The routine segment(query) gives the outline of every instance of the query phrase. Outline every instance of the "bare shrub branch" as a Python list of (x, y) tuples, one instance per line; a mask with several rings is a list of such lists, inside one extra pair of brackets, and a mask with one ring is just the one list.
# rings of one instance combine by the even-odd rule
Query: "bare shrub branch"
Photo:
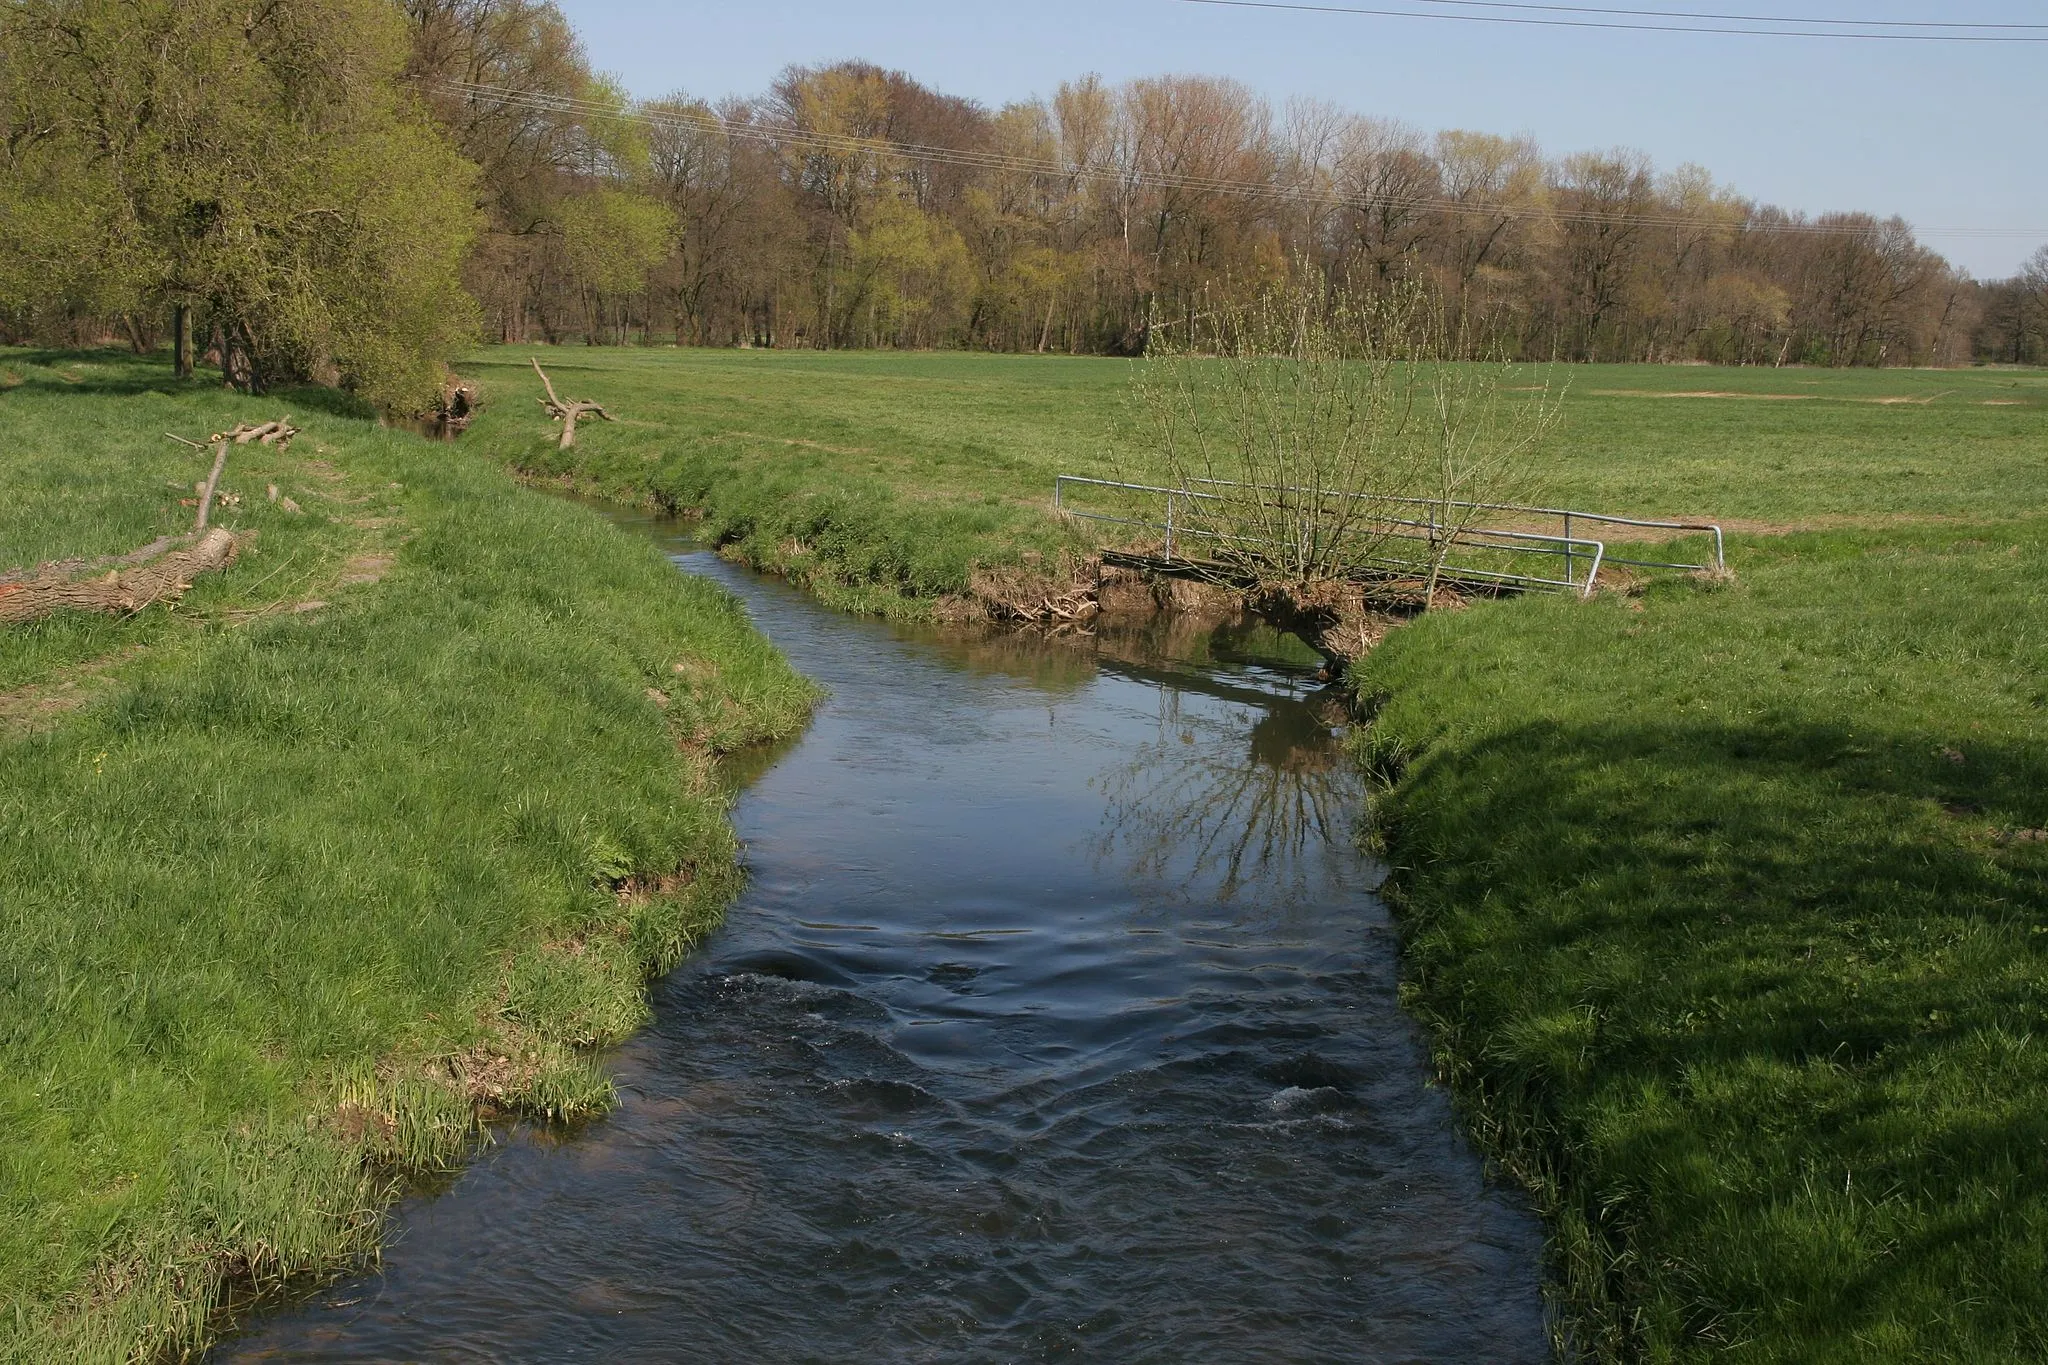
[(1318, 586), (1374, 574), (1413, 577), (1427, 603), (1478, 529), (1500, 518), (1487, 504), (1514, 501), (1532, 494), (1535, 452), (1559, 422), (1561, 394), (1544, 376), (1526, 374), (1452, 322), (1441, 301), (1410, 285), (1371, 291), (1332, 283), (1304, 269), (1292, 279), (1266, 287), (1247, 306), (1209, 306), (1192, 316), (1133, 381), (1136, 399), (1171, 488), (1173, 553), (1266, 596), (1277, 590), (1304, 601), (1328, 599)]

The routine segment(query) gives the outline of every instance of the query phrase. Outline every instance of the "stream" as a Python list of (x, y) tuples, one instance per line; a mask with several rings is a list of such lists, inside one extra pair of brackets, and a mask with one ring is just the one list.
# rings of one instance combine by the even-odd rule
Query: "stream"
[(832, 693), (797, 743), (732, 761), (751, 882), (707, 946), (654, 986), (655, 1023), (609, 1055), (622, 1105), (573, 1137), (508, 1129), (445, 1189), (400, 1204), (380, 1267), (254, 1322), (211, 1354), (212, 1361), (1541, 1361), (1550, 1358), (1540, 1284), (1541, 1228), (1517, 1196), (1486, 1181), (1397, 999), (1397, 939), (1374, 889), (1381, 871), (1355, 847), (1364, 794), (1303, 648), (1263, 628), (1150, 618), (1066, 641), (981, 629), (902, 628), (846, 617), (703, 550), (674, 522), (611, 511), (621, 524), (659, 539), (681, 569), (725, 583), (793, 662)]

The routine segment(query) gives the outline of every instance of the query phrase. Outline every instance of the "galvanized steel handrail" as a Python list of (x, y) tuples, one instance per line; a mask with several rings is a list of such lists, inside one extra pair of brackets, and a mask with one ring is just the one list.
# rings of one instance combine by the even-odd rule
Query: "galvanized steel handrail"
[[(1487, 528), (1466, 528), (1454, 534), (1453, 544), (1466, 537), (1483, 536), (1522, 542), (1514, 546), (1477, 546), (1523, 554), (1558, 555), (1566, 558), (1566, 577), (1559, 579), (1489, 570), (1467, 565), (1454, 566), (1451, 571), (1456, 577), (1572, 589), (1584, 596), (1593, 593), (1600, 568), (1606, 560), (1606, 545), (1598, 540), (1560, 537), (1531, 532), (1504, 531)], [(1390, 532), (1384, 537), (1436, 543), (1439, 524), (1409, 519), (1389, 518), (1379, 524), (1411, 527), (1429, 534), (1412, 532)], [(1178, 535), (1252, 544), (1266, 543), (1259, 539), (1180, 526)], [(1572, 577), (1575, 546), (1590, 552), (1589, 568), (1584, 583)], [(1415, 569), (1413, 562), (1382, 556), (1366, 556), (1359, 567), (1377, 564), (1393, 569)], [(1211, 498), (1215, 495), (1176, 494), (1198, 498)], [(1167, 558), (1177, 557), (1169, 544)], [(1151, 525), (1143, 522), (1123, 522), (1127, 524)], [(1069, 515), (1090, 516), (1069, 511)]]
[(1721, 525), (1710, 523), (1634, 518), (1569, 509), (1503, 503), (1475, 502), (1333, 490), (1316, 493), (1298, 487), (1252, 484), (1226, 480), (1194, 479), (1189, 482), (1202, 486), (1245, 488), (1259, 491), (1374, 500), (1382, 502), (1509, 512), (1562, 518), (1567, 537), (1574, 519), (1602, 524), (1711, 533), (1715, 554), (1711, 565), (1668, 561), (1609, 559), (1609, 563), (1697, 572), (1726, 572), (1725, 539)]
[[(1259, 540), (1180, 525), (1176, 515), (1176, 500), (1226, 502), (1220, 494), (1063, 474), (1055, 477), (1054, 509), (1082, 519), (1165, 530), (1167, 559), (1178, 558), (1177, 538), (1189, 536), (1254, 544)], [(1561, 555), (1565, 560), (1565, 578), (1558, 579), (1464, 566), (1454, 568), (1455, 575), (1530, 586), (1571, 588), (1588, 597), (1596, 589), (1600, 568), (1608, 561), (1604, 541), (1567, 534), (1561, 536), (1484, 527), (1466, 527), (1453, 532), (1452, 541), (1470, 544), (1478, 537), (1515, 542), (1512, 547), (1495, 544), (1476, 546), (1525, 554)], [(1165, 523), (1075, 509), (1067, 505), (1065, 491), (1069, 483), (1159, 495), (1166, 499)], [(1392, 532), (1390, 537), (1435, 542), (1441, 527), (1433, 518), (1426, 522), (1407, 518), (1380, 518), (1376, 525), (1415, 528), (1409, 532)], [(1412, 498), (1385, 498), (1390, 502), (1488, 510), (1490, 505)], [(1589, 566), (1583, 584), (1573, 575), (1580, 549), (1586, 550)], [(1395, 568), (1414, 567), (1404, 561), (1374, 555), (1365, 561)], [(1226, 481), (1195, 480), (1211, 487), (1247, 487)], [(1623, 522), (1627, 519), (1572, 513), (1596, 520)], [(1541, 511), (1498, 504), (1499, 510)], [(1306, 490), (1272, 487), (1265, 491), (1302, 492)], [(1373, 495), (1348, 493), (1341, 496), (1359, 498)]]

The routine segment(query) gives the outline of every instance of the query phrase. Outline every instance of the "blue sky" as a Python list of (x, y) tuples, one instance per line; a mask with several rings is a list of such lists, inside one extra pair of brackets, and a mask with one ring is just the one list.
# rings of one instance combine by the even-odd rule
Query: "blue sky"
[[(732, 4), (558, 0), (584, 39), (592, 62), (644, 98), (681, 90), (704, 98), (761, 91), (784, 65), (856, 57), (904, 70), (931, 86), (993, 105), (1052, 91), (1061, 80), (1094, 70), (1112, 80), (1171, 72), (1232, 75), (1279, 104), (1295, 94), (1325, 98), (1361, 113), (1401, 118), (1428, 130), (1451, 127), (1535, 136), (1550, 153), (1625, 145), (1646, 150), (1662, 169), (1693, 160), (1748, 196), (1811, 212), (1850, 208), (1900, 214), (1924, 230), (1940, 227), (2039, 229), (2037, 237), (1984, 239), (1925, 233), (1929, 243), (1982, 278), (2005, 275), (2048, 238), (2048, 43), (2004, 46), (1613, 32), (1226, 8), (1159, 0), (1022, 0), (1000, 5), (919, 0), (748, 0)], [(2016, 0), (1875, 0), (1860, 5), (1827, 0), (1603, 0), (1633, 7), (1872, 19), (2048, 23), (2048, 6)], [(1410, 0), (1355, 0), (1405, 8)]]

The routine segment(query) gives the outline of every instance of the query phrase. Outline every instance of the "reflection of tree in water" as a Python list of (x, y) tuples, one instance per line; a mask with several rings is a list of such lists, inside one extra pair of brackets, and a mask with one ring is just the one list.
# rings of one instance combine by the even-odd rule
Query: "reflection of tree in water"
[[(1095, 779), (1107, 800), (1103, 830), (1094, 848), (1097, 859), (1125, 858), (1138, 877), (1186, 883), (1214, 879), (1219, 897), (1228, 901), (1249, 883), (1268, 883), (1272, 890), (1304, 890), (1326, 852), (1348, 846), (1360, 792), (1359, 781), (1329, 733), (1333, 718), (1318, 702), (1276, 698), (1264, 705), (1221, 706), (1208, 698), (1186, 705), (1192, 693), (1166, 686), (1159, 690), (1158, 736), (1138, 746), (1132, 758)], [(1242, 726), (1255, 715), (1247, 742)]]

